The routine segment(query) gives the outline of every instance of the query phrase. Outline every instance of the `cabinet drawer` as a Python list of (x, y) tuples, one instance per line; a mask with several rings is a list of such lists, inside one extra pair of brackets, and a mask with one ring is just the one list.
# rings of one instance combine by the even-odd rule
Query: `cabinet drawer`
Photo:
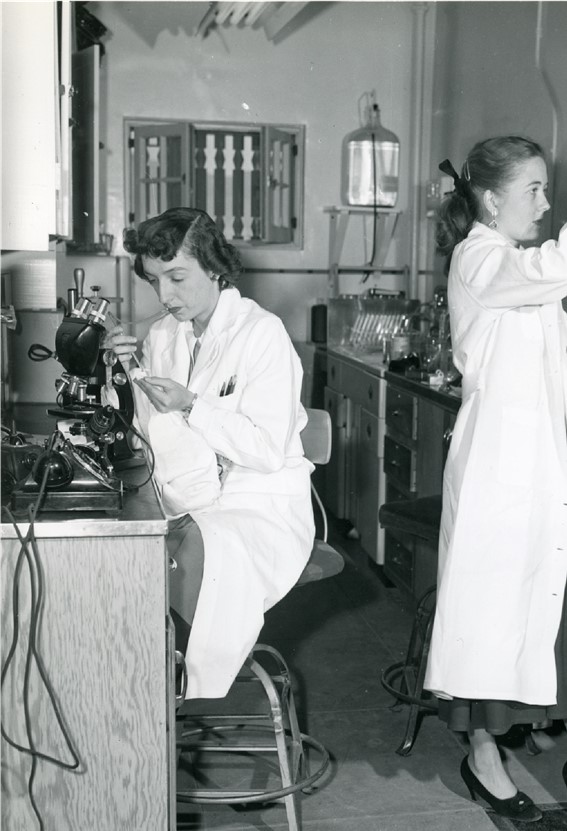
[(411, 591), (413, 580), (413, 564), (414, 556), (412, 551), (410, 537), (406, 540), (404, 534), (394, 535), (391, 531), (385, 530), (385, 559), (384, 564), (386, 572), (394, 582), (401, 583)]
[(378, 413), (380, 382), (379, 378), (366, 372), (349, 367), (344, 366), (341, 381), (341, 389), (345, 395), (371, 413)]
[(390, 436), (385, 436), (384, 443), (384, 471), (387, 477), (392, 479), (405, 490), (410, 492), (415, 490), (415, 475), (416, 465), (415, 452), (393, 440)]
[(414, 441), (417, 437), (417, 400), (415, 396), (410, 393), (397, 389), (388, 384), (386, 399), (386, 423), (387, 427), (393, 430), (398, 434)]
[(327, 382), (328, 386), (334, 389), (342, 391), (342, 373), (343, 363), (340, 361), (328, 355), (327, 356)]

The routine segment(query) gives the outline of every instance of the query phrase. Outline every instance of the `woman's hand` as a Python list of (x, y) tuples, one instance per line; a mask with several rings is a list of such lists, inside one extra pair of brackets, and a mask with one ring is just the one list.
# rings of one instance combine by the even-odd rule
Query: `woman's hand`
[(143, 391), (157, 410), (162, 413), (177, 411), (181, 411), (190, 405), (196, 395), (191, 392), (185, 387), (171, 379), (155, 377), (149, 377), (140, 378), (134, 381)]
[(136, 352), (137, 344), (137, 340), (135, 336), (125, 334), (122, 326), (115, 326), (107, 332), (102, 344), (102, 348), (112, 350), (122, 363), (128, 363), (132, 357)]

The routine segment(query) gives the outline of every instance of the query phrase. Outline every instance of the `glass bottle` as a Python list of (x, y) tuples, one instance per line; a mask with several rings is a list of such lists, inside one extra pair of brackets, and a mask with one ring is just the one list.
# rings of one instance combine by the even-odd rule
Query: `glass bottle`
[(400, 144), (396, 135), (382, 126), (380, 120), (380, 110), (375, 102), (367, 108), (367, 122), (365, 126), (350, 133), (343, 139), (342, 160), (342, 180), (341, 197), (344, 204), (356, 206), (372, 206), (395, 207), (398, 194)]

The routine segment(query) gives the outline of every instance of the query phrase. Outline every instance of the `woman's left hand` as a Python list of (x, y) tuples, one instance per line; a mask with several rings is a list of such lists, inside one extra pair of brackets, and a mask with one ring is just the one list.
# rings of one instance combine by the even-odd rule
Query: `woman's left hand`
[(135, 382), (143, 391), (147, 396), (152, 404), (159, 412), (163, 413), (175, 411), (181, 411), (190, 405), (195, 395), (182, 385), (170, 379), (149, 376), (137, 379)]

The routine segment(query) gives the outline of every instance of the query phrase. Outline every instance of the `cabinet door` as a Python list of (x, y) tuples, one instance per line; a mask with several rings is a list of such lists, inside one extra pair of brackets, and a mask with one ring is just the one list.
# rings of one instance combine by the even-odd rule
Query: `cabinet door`
[(100, 45), (96, 44), (72, 55), (72, 71), (73, 85), (75, 92), (72, 98), (73, 138), (72, 160), (73, 204), (73, 242), (80, 246), (91, 246), (99, 243), (101, 227), (100, 218), (100, 137)]
[(380, 499), (379, 488), (380, 460), (378, 456), (379, 450), (378, 417), (359, 407), (357, 446), (356, 444), (356, 504), (355, 525), (360, 534), (362, 547), (375, 562), (378, 558), (378, 533), (379, 529), (378, 514)]
[(131, 175), (131, 186), (133, 190), (130, 207), (129, 224), (138, 223), (162, 212), (171, 207), (194, 204), (190, 193), (189, 146), (189, 128), (187, 124), (179, 122), (148, 125), (137, 125), (131, 129), (129, 144), (133, 160)]
[(1, 4), (2, 25), (2, 131), (1, 176), (2, 204), (0, 232), (3, 250), (26, 250), (49, 251), (49, 235), (57, 232), (56, 216), (57, 158), (56, 138), (57, 132), (56, 108), (58, 99), (56, 63), (57, 46), (56, 35), (55, 3), (12, 2)]
[(338, 518), (345, 518), (346, 514), (347, 490), (347, 425), (349, 401), (343, 395), (326, 386), (325, 391), (325, 408), (331, 417), (332, 448), (331, 457), (325, 468), (325, 506)]

